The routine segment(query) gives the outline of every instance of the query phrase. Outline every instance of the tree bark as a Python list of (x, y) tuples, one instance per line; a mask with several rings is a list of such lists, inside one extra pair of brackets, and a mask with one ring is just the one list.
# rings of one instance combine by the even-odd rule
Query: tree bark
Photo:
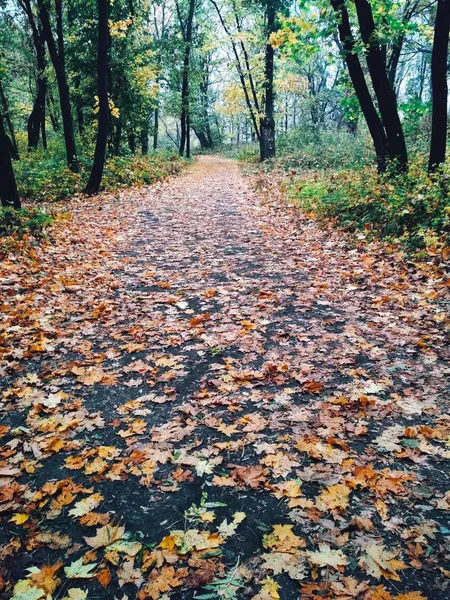
[(184, 25), (179, 8), (178, 1), (176, 4), (185, 47), (184, 54), (181, 99), (181, 119), (180, 117), (181, 132), (179, 152), (180, 156), (185, 156), (190, 159), (190, 113), (189, 84), (190, 58), (191, 54), (192, 34), (196, 0), (189, 0), (189, 13), (185, 24)]
[(86, 193), (91, 195), (98, 194), (100, 187), (104, 169), (109, 126), (108, 75), (109, 22), (109, 0), (97, 0), (99, 25), (98, 30), (98, 62), (97, 66), (98, 80), (99, 114), (98, 112), (98, 128), (94, 161), (90, 177), (85, 190)]
[(377, 159), (378, 170), (383, 173), (386, 169), (387, 149), (387, 140), (383, 125), (375, 107), (367, 84), (359, 58), (355, 52), (355, 41), (353, 36), (349, 17), (345, 2), (345, 0), (331, 0), (332, 7), (339, 17), (338, 28), (340, 41), (342, 45), (342, 49), (350, 78), (373, 141)]
[(48, 0), (37, 0), (40, 20), (52, 63), (55, 71), (60, 99), (61, 113), (62, 117), (68, 168), (76, 173), (79, 169), (74, 133), (73, 123), (68, 82), (66, 73), (64, 43), (62, 21), (62, 0), (55, 0), (55, 4), (57, 28), (57, 44), (52, 33), (48, 8)]
[(158, 149), (159, 124), (159, 106), (155, 107), (154, 120), (153, 141), (153, 149), (156, 150)]
[(386, 72), (386, 66), (382, 50), (376, 40), (376, 29), (371, 7), (368, 0), (355, 0), (356, 7), (362, 39), (367, 48), (367, 63), (372, 83), (377, 99), (387, 138), (389, 156), (401, 171), (407, 168), (408, 159), (405, 139), (397, 107), (397, 99)]
[(45, 38), (41, 26), (37, 23), (30, 0), (19, 0), (19, 3), (23, 10), (28, 20), (32, 33), (33, 43), (36, 55), (37, 71), (37, 80), (36, 84), (37, 92), (32, 111), (29, 117), (27, 125), (28, 139), (28, 150), (29, 152), (38, 147), (40, 137), (42, 133), (42, 143), (45, 150), (47, 147), (46, 124), (45, 120), (46, 108), (47, 82), (45, 71), (47, 66), (45, 52)]
[(432, 96), (433, 102), (431, 143), (429, 161), (428, 167), (430, 172), (437, 170), (445, 161), (448, 123), (448, 92), (447, 69), (450, 23), (450, 0), (438, 0), (432, 56), (431, 72), (432, 84)]
[(260, 122), (260, 160), (263, 161), (275, 157), (275, 131), (274, 108), (274, 49), (270, 42), (270, 36), (276, 29), (276, 0), (267, 0), (267, 39), (265, 55), (265, 80), (264, 84), (265, 104), (265, 113)]
[(14, 127), (10, 115), (8, 102), (6, 97), (0, 79), (0, 98), (2, 118), (4, 119), (9, 133), (8, 142), (10, 146), (11, 152), (12, 159), (19, 160), (19, 154), (17, 142), (15, 136)]
[(12, 207), (16, 209), (20, 209), (21, 205), (12, 164), (11, 155), (11, 142), (7, 135), (4, 127), (2, 114), (0, 112), (0, 171), (2, 175), (0, 179), (0, 195), (1, 205), (4, 207)]

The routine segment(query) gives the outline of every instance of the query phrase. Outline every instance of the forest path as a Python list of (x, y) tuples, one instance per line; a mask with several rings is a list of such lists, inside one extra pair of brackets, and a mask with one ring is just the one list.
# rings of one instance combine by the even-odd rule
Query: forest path
[(42, 590), (64, 599), (73, 587), (72, 598), (163, 598), (190, 599), (214, 579), (234, 578), (222, 585), (238, 598), (316, 598), (398, 599), (441, 598), (448, 593), (450, 510), (449, 440), (445, 316), (432, 280), (410, 272), (389, 254), (354, 248), (344, 235), (322, 230), (286, 206), (260, 200), (231, 160), (203, 156), (183, 175), (153, 187), (72, 203), (72, 218), (55, 229), (53, 243), (22, 262), (6, 261), (1, 268), (2, 326), (0, 374), (3, 393), (0, 462), (0, 587), (40, 599)]

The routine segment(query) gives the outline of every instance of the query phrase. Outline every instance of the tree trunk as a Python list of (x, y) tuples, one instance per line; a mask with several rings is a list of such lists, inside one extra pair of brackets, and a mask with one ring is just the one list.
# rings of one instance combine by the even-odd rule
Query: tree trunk
[(32, 33), (33, 42), (36, 54), (37, 72), (37, 92), (32, 111), (29, 117), (27, 126), (28, 136), (28, 152), (38, 147), (40, 135), (42, 132), (42, 143), (45, 150), (47, 147), (47, 142), (45, 116), (47, 89), (47, 81), (45, 71), (47, 66), (45, 52), (45, 37), (41, 27), (36, 21), (35, 15), (32, 7), (31, 0), (18, 0), (28, 20)]
[(182, 30), (185, 47), (184, 54), (181, 99), (181, 134), (179, 152), (180, 156), (185, 156), (190, 159), (190, 121), (189, 78), (191, 50), (193, 23), (195, 10), (196, 0), (189, 0), (189, 13), (184, 27), (180, 12), (178, 11), (179, 15), (180, 25)]
[(0, 195), (1, 205), (4, 207), (12, 207), (20, 210), (21, 206), (11, 159), (11, 148), (12, 144), (7, 135), (4, 127), (2, 114), (0, 114), (0, 171), (2, 175), (0, 182)]
[(275, 132), (274, 109), (274, 49), (270, 42), (270, 36), (276, 29), (276, 0), (267, 0), (267, 39), (265, 57), (265, 80), (264, 84), (265, 102), (265, 113), (260, 123), (260, 132), (261, 136), (260, 143), (260, 160), (263, 161), (275, 157)]
[(40, 20), (42, 25), (43, 31), (56, 76), (59, 94), (67, 158), (67, 163), (70, 170), (77, 172), (79, 168), (74, 134), (72, 114), (70, 102), (70, 97), (66, 71), (62, 19), (62, 0), (55, 0), (56, 17), (57, 27), (57, 47), (51, 28), (47, 0), (37, 0)]
[(193, 127), (195, 135), (196, 135), (200, 143), (201, 148), (202, 150), (206, 150), (211, 149), (211, 142), (208, 137), (205, 131), (201, 130), (197, 127)]
[(2, 117), (5, 121), (9, 134), (8, 142), (11, 148), (11, 155), (13, 159), (18, 160), (19, 158), (19, 153), (13, 125), (12, 122), (9, 111), (9, 107), (0, 79), (0, 95), (1, 109)]
[(362, 111), (372, 138), (377, 158), (378, 170), (383, 173), (386, 169), (387, 145), (387, 140), (383, 125), (375, 107), (369, 90), (359, 58), (355, 51), (355, 42), (352, 33), (348, 12), (346, 7), (345, 0), (331, 0), (332, 7), (340, 18), (338, 24), (339, 37), (342, 45), (342, 49), (349, 74), (351, 80)]
[(109, 24), (108, 26), (109, 14), (109, 0), (97, 0), (99, 25), (98, 34), (98, 63), (97, 67), (98, 77), (98, 93), (99, 101), (98, 128), (94, 161), (91, 174), (85, 191), (89, 194), (98, 194), (100, 187), (104, 168), (109, 126), (108, 74)]
[(432, 130), (429, 163), (428, 167), (430, 172), (434, 171), (445, 162), (448, 122), (448, 97), (447, 64), (450, 24), (450, 0), (438, 0), (434, 37), (431, 68), (432, 88), (433, 109), (432, 118)]
[(385, 62), (382, 50), (376, 40), (376, 30), (371, 7), (368, 0), (355, 0), (356, 7), (362, 39), (368, 49), (366, 59), (372, 83), (377, 99), (387, 138), (389, 157), (396, 162), (399, 169), (403, 170), (407, 168), (408, 157), (404, 135), (397, 107), (397, 101), (395, 93), (390, 83), (387, 75)]
[(147, 121), (141, 130), (141, 152), (143, 156), (148, 155), (149, 149), (149, 128), (148, 121)]
[(154, 120), (153, 141), (153, 149), (156, 150), (158, 149), (158, 145), (159, 125), (159, 106), (155, 107)]
[(47, 95), (47, 104), (48, 112), (53, 129), (55, 133), (59, 132), (60, 126), (57, 115), (55, 111), (55, 101), (52, 94), (49, 88)]

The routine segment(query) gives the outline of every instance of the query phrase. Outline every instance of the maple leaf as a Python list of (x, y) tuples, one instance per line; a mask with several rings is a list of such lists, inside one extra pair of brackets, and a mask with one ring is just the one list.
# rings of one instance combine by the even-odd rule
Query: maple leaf
[(266, 577), (263, 581), (262, 587), (260, 591), (257, 595), (252, 597), (252, 600), (279, 600), (280, 598), (278, 591), (281, 587), (276, 581), (269, 577)]
[(24, 513), (17, 513), (10, 518), (10, 522), (12, 522), (18, 525), (20, 525), (24, 523), (29, 520), (29, 515), (28, 515)]
[(95, 549), (109, 546), (122, 538), (125, 532), (125, 527), (121, 526), (105, 525), (105, 526), (96, 530), (95, 536), (91, 537), (84, 537), (84, 539), (88, 545)]
[(232, 477), (241, 485), (246, 485), (253, 489), (257, 488), (266, 481), (266, 475), (268, 474), (268, 470), (261, 465), (251, 465), (246, 467), (242, 466), (236, 466), (231, 472)]
[(295, 554), (280, 552), (272, 552), (263, 554), (262, 555), (263, 563), (261, 568), (273, 571), (274, 575), (278, 575), (286, 572), (292, 580), (299, 581), (303, 579), (307, 576), (305, 561), (302, 557), (295, 553)]
[(229, 537), (235, 534), (237, 530), (238, 525), (244, 521), (246, 517), (246, 513), (241, 512), (237, 512), (233, 514), (233, 521), (229, 524), (226, 518), (219, 526), (218, 529), (218, 533), (225, 537)]
[(30, 578), (34, 585), (39, 588), (44, 590), (48, 594), (52, 594), (60, 583), (60, 579), (55, 577), (57, 572), (63, 567), (63, 562), (59, 561), (53, 565), (44, 565), (40, 568), (34, 567), (29, 568)]
[(97, 567), (98, 563), (83, 564), (83, 560), (84, 559), (80, 558), (64, 568), (65, 575), (69, 579), (91, 579), (95, 577), (95, 574), (91, 572)]
[(122, 587), (127, 584), (134, 584), (137, 588), (141, 587), (144, 582), (141, 571), (134, 566), (134, 559), (130, 559), (123, 562), (119, 569), (117, 570), (117, 574), (119, 582), (119, 586)]
[(83, 517), (97, 507), (101, 502), (104, 498), (99, 492), (81, 500), (74, 505), (74, 508), (70, 510), (68, 514), (75, 517)]
[(295, 552), (298, 548), (305, 547), (306, 543), (304, 539), (296, 536), (292, 530), (294, 525), (274, 525), (272, 532), (264, 537), (263, 542), (264, 547), (271, 549), (278, 552)]
[(368, 590), (368, 586), (367, 583), (358, 581), (358, 580), (352, 577), (344, 577), (342, 581), (334, 582), (330, 583), (330, 588), (335, 592), (337, 600), (351, 600), (355, 599), (360, 598), (362, 594)]
[(322, 511), (338, 509), (346, 509), (349, 505), (349, 498), (351, 491), (349, 487), (343, 484), (337, 484), (328, 487), (327, 489), (322, 491), (316, 503), (317, 508)]
[(38, 600), (46, 595), (45, 591), (36, 587), (32, 585), (31, 581), (27, 579), (21, 580), (14, 586), (13, 595), (11, 600)]
[(80, 520), (80, 524), (90, 526), (102, 525), (106, 525), (110, 518), (109, 514), (105, 514), (92, 512), (83, 516)]
[(158, 600), (163, 592), (167, 592), (177, 587), (181, 586), (188, 575), (188, 569), (183, 568), (175, 570), (173, 566), (163, 566), (161, 570), (162, 571), (152, 570), (149, 579), (142, 589), (138, 592), (137, 597), (140, 600), (145, 600), (149, 597), (153, 600)]
[(396, 581), (400, 581), (400, 577), (397, 573), (398, 570), (403, 570), (409, 568), (404, 562), (396, 559), (399, 553), (399, 550), (388, 550), (384, 548), (384, 546), (373, 543), (367, 545), (365, 551), (365, 555), (362, 556), (358, 563), (368, 574), (377, 579), (379, 579), (383, 576), (387, 579), (391, 579)]
[(331, 566), (329, 567), (337, 568), (348, 564), (348, 559), (341, 550), (334, 550), (325, 544), (319, 544), (319, 551), (308, 551), (306, 554), (311, 563), (320, 567)]
[(201, 531), (194, 529), (185, 531), (179, 530), (171, 531), (170, 536), (166, 536), (159, 546), (169, 549), (169, 550), (176, 546), (180, 554), (186, 554), (194, 549), (199, 551), (216, 548), (222, 543), (222, 539), (218, 533), (210, 533), (206, 531)]
[(111, 580), (111, 574), (110, 569), (106, 567), (102, 569), (98, 572), (96, 576), (98, 581), (103, 588), (107, 588)]
[(83, 590), (79, 588), (72, 588), (68, 591), (68, 595), (63, 598), (62, 600), (87, 600), (88, 596), (88, 592)]

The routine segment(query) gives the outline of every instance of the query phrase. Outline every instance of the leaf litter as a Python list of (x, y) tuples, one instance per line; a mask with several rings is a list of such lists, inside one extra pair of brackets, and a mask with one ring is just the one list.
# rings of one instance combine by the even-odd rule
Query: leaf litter
[(410, 264), (394, 250), (371, 243), (354, 244), (344, 233), (324, 231), (289, 207), (274, 192), (257, 197), (232, 161), (205, 156), (179, 178), (145, 189), (72, 202), (69, 215), (52, 234), (52, 240), (26, 256), (11, 256), (1, 264), (0, 376), (1, 380), (0, 465), (0, 596), (16, 600), (102, 597), (122, 599), (213, 598), (377, 600), (416, 600), (448, 597), (450, 577), (450, 419), (448, 411), (448, 276), (436, 266)]

